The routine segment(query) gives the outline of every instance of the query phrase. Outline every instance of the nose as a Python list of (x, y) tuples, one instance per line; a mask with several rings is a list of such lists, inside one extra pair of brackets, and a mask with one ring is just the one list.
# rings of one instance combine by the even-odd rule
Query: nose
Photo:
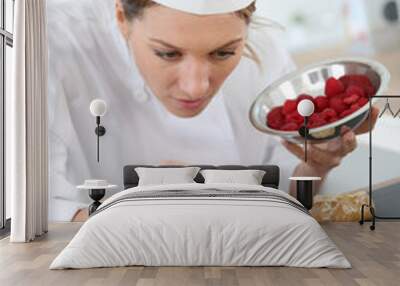
[(196, 59), (188, 59), (181, 67), (179, 81), (179, 86), (182, 92), (191, 100), (195, 100), (207, 96), (210, 85), (210, 75), (209, 68), (206, 62)]

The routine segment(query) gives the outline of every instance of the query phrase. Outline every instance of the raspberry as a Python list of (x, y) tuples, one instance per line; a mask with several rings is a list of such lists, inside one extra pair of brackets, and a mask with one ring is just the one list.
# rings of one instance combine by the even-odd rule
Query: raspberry
[(374, 87), (372, 86), (367, 86), (365, 87), (364, 88), (365, 92), (367, 97), (370, 97), (376, 94), (376, 91)]
[(339, 117), (342, 118), (343, 118), (353, 113), (354, 111), (350, 109), (348, 109), (346, 110), (342, 112), (341, 112)]
[(296, 109), (295, 111), (290, 114), (289, 114), (285, 116), (286, 122), (293, 122), (299, 124), (300, 124), (304, 122), (304, 119), (297, 111)]
[(353, 75), (345, 75), (338, 79), (343, 83), (344, 87), (349, 87), (352, 85), (357, 86), (364, 90), (365, 94), (365, 96), (369, 97), (375, 94), (376, 91), (373, 85), (370, 80), (367, 76), (363, 75), (351, 74)]
[(346, 89), (348, 87), (350, 82), (350, 78), (349, 75), (344, 75), (340, 77), (339, 80), (339, 82), (340, 80)]
[(280, 130), (281, 126), (285, 123), (282, 121), (269, 121), (268, 124), (269, 127), (273, 129)]
[(312, 121), (316, 121), (320, 119), (321, 119), (321, 117), (319, 113), (314, 113), (310, 116), (309, 120)]
[(279, 130), (284, 123), (284, 118), (282, 114), (282, 107), (275, 107), (268, 113), (267, 118), (267, 124), (270, 128), (277, 129)]
[(341, 99), (339, 100), (341, 100), (344, 105), (345, 103), (344, 102), (344, 98), (345, 100), (348, 96), (347, 97), (346, 93), (342, 93), (334, 97)]
[(309, 127), (310, 128), (316, 128), (324, 125), (328, 123), (328, 122), (322, 119), (318, 120), (317, 120), (310, 122)]
[(359, 109), (360, 107), (361, 106), (357, 103), (355, 103), (351, 105), (350, 109), (353, 111), (355, 111)]
[(324, 96), (319, 96), (314, 99), (314, 100), (316, 107), (317, 112), (321, 112), (322, 111), (329, 106), (329, 102), (327, 98)]
[(343, 102), (341, 98), (337, 97), (334, 97), (329, 100), (329, 106), (333, 109), (339, 114), (346, 110), (347, 108), (347, 107)]
[(330, 108), (326, 108), (326, 110), (325, 108), (321, 114), (321, 117), (328, 121), (332, 118), (336, 118), (337, 117), (337, 113), (334, 109)]
[(284, 114), (289, 114), (293, 112), (297, 109), (297, 100), (286, 100), (286, 102), (284, 104), (282, 112)]
[(340, 119), (336, 116), (335, 117), (331, 117), (328, 121), (328, 123), (331, 123), (336, 121)]
[(314, 98), (311, 96), (307, 94), (302, 94), (297, 97), (297, 101), (298, 103), (303, 100), (305, 99), (309, 99), (310, 100), (314, 103)]
[(356, 94), (352, 94), (352, 95), (345, 98), (343, 100), (344, 103), (350, 105), (358, 101), (360, 97), (360, 96)]
[(349, 85), (351, 86), (347, 87), (346, 92), (347, 96), (352, 96), (354, 94), (358, 95), (359, 97), (363, 97), (365, 96), (365, 92), (364, 91), (361, 87), (354, 85)]
[(288, 122), (290, 123), (287, 123), (281, 127), (281, 130), (286, 131), (295, 131), (299, 129), (299, 127), (296, 123), (292, 122)]
[(301, 94), (295, 99), (286, 100), (283, 105), (272, 109), (267, 116), (267, 124), (270, 128), (287, 131), (296, 131), (303, 124), (304, 119), (297, 111), (297, 105), (301, 100), (308, 99), (312, 101), (315, 105), (315, 112), (310, 118), (308, 125), (309, 128), (319, 127), (328, 123), (334, 122), (353, 113), (369, 102), (369, 97), (375, 94), (376, 90), (367, 76), (363, 75), (350, 74), (343, 76), (338, 79), (332, 77), (328, 78), (325, 84), (325, 92), (326, 96), (319, 96), (314, 98), (310, 95), (306, 94)]
[(345, 91), (345, 88), (342, 82), (333, 77), (331, 77), (327, 79), (325, 86), (325, 94), (329, 97), (333, 97)]
[(360, 107), (364, 106), (365, 104), (369, 102), (369, 100), (367, 98), (363, 97), (359, 99), (358, 102), (357, 102)]
[(309, 128), (314, 128), (319, 127), (327, 123), (327, 121), (321, 117), (319, 113), (315, 113), (311, 115), (309, 123)]

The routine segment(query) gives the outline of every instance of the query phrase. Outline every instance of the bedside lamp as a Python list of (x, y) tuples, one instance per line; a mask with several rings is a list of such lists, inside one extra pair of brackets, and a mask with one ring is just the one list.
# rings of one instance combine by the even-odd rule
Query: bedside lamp
[[(302, 177), (292, 177), (288, 179), (296, 181), (297, 185), (297, 194), (296, 196), (298, 201), (300, 202), (309, 210), (313, 207), (313, 181), (318, 181), (322, 179), (319, 177), (315, 177), (306, 176)], [(300, 135), (305, 138), (305, 162), (307, 162), (307, 138), (309, 134), (309, 131), (307, 126), (309, 117), (314, 113), (315, 106), (311, 100), (305, 99), (300, 101), (297, 107), (297, 110), (300, 115), (304, 117), (304, 124), (299, 130)]]
[(95, 133), (97, 136), (97, 160), (99, 163), (99, 137), (102, 136), (106, 133), (106, 129), (102, 126), (100, 124), (100, 117), (104, 116), (106, 114), (107, 110), (107, 105), (105, 101), (100, 99), (96, 99), (91, 102), (90, 107), (90, 111), (92, 115), (96, 117), (96, 122), (97, 126), (95, 129)]
[(303, 137), (305, 138), (305, 162), (307, 162), (307, 139), (309, 132), (308, 127), (307, 129), (308, 119), (314, 112), (315, 108), (314, 104), (311, 100), (305, 99), (301, 101), (300, 101), (297, 107), (297, 110), (300, 115), (304, 117), (304, 124), (299, 130), (299, 134)]

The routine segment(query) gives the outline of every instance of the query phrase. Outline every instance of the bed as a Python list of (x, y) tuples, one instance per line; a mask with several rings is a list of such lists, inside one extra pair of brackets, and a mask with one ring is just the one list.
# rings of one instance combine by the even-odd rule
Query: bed
[(118, 193), (105, 200), (95, 213), (85, 222), (75, 236), (50, 265), (50, 269), (114, 267), (139, 265), (148, 266), (272, 266), (350, 268), (350, 264), (343, 254), (330, 239), (321, 227), (299, 202), (279, 189), (279, 166), (198, 166), (202, 169), (239, 170), (264, 170), (265, 174), (260, 185), (205, 183), (201, 173), (197, 174), (194, 183), (138, 186), (139, 178), (135, 167), (156, 167), (154, 166), (133, 166), (124, 166), (124, 191)]

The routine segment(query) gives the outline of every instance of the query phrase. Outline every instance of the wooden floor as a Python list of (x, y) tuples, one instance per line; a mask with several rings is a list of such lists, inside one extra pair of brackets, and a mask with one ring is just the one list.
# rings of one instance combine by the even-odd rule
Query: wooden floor
[(385, 286), (400, 285), (400, 222), (379, 222), (375, 233), (369, 230), (368, 225), (360, 226), (356, 223), (339, 223), (323, 224), (324, 229), (352, 263), (353, 268), (348, 270), (328, 269), (310, 269), (279, 267), (136, 267), (94, 269), (84, 270), (48, 270), (48, 266), (55, 257), (59, 253), (80, 227), (81, 223), (51, 224), (49, 233), (44, 237), (30, 244), (9, 244), (8, 238), (0, 241), (0, 286), (35, 285), (66, 285), (70, 286), (81, 285), (138, 285), (142, 286), (163, 285), (171, 286), (188, 285), (225, 285), (229, 286), (240, 285), (332, 285), (380, 285)]

